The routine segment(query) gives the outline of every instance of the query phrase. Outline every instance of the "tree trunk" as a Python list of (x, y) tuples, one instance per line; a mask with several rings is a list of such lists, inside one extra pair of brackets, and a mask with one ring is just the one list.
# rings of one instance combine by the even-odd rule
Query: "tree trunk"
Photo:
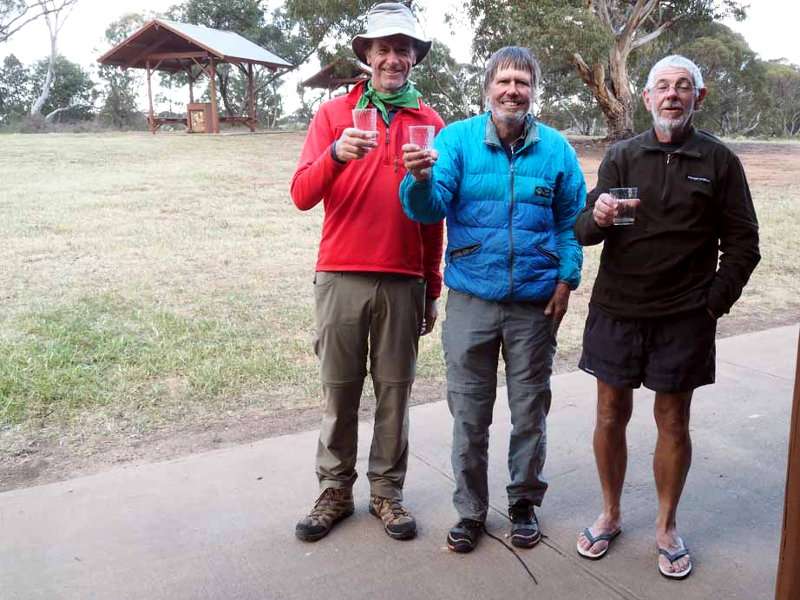
[(618, 110), (606, 117), (609, 133), (609, 138), (616, 140), (634, 136), (633, 121), (634, 106), (627, 66), (627, 61), (631, 50), (629, 38), (619, 37), (611, 48), (609, 57), (610, 73), (612, 92), (617, 99)]
[(590, 68), (579, 54), (574, 54), (572, 60), (577, 72), (590, 89), (602, 112), (607, 126), (607, 139), (613, 141), (630, 137), (634, 134), (633, 127), (633, 106), (626, 66), (627, 54), (623, 52), (616, 46), (612, 48), (610, 57), (611, 71), (611, 81), (606, 76), (605, 65), (597, 63)]
[(55, 64), (57, 55), (57, 29), (51, 26), (50, 18), (46, 15), (49, 31), (50, 29), (51, 46), (50, 59), (48, 64), (48, 68), (43, 86), (40, 94), (33, 104), (30, 111), (31, 116), (40, 116), (43, 108), (49, 97), (50, 92), (54, 75)]
[(40, 94), (33, 104), (30, 112), (31, 116), (40, 116), (43, 108), (49, 97), (50, 92), (54, 75), (55, 64), (57, 56), (57, 37), (72, 8), (77, 0), (63, 0), (59, 3), (48, 0), (39, 0), (37, 2), (46, 21), (50, 36), (51, 48), (50, 59), (47, 72), (43, 86)]
[(229, 97), (229, 73), (217, 69), (217, 74), (218, 88), (221, 100), (227, 114), (227, 116), (235, 116), (235, 112), (231, 105)]

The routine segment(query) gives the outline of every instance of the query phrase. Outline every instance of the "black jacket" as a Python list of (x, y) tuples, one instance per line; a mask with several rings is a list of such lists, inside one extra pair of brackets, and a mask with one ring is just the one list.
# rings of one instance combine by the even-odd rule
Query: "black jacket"
[[(591, 302), (613, 315), (636, 318), (660, 317), (707, 307), (717, 316), (727, 313), (738, 298), (760, 258), (758, 246), (758, 224), (748, 185), (740, 162), (732, 151), (710, 134), (695, 129), (678, 149), (662, 147), (652, 129), (610, 148), (600, 166), (597, 186), (587, 195), (587, 204), (575, 223), (576, 238), (583, 245), (604, 244)], [(634, 225), (599, 228), (594, 221), (592, 211), (597, 197), (612, 187), (638, 187), (641, 200)]]

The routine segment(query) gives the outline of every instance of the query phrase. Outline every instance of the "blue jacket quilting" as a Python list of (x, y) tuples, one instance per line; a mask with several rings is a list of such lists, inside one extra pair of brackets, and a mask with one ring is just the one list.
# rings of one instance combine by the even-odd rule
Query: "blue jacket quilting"
[(508, 158), (488, 113), (449, 125), (437, 136), (434, 146), (440, 155), (427, 182), (418, 182), (408, 173), (400, 185), (400, 197), (404, 211), (411, 219), (425, 223), (437, 222), (446, 216), (448, 242), (444, 280), (449, 288), (488, 300), (499, 301), (548, 301), (558, 281), (566, 282), (573, 290), (579, 285), (583, 254), (573, 232), (573, 225), (585, 202), (585, 182), (574, 150), (559, 132), (530, 118), (524, 144)]

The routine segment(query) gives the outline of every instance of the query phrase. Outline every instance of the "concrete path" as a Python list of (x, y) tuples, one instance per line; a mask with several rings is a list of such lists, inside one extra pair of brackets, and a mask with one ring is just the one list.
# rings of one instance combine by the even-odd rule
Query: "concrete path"
[[(579, 372), (556, 377), (549, 426), (547, 474), (551, 485), (540, 518), (547, 538), (535, 549), (517, 551), (539, 582), (535, 584), (507, 548), (486, 536), (472, 555), (455, 555), (445, 549), (445, 533), (454, 521), (449, 458), (451, 420), (444, 402), (412, 408), (412, 451), (406, 488), (407, 504), (419, 521), (419, 537), (405, 543), (388, 539), (377, 520), (367, 513), (368, 488), (365, 476), (356, 483), (357, 512), (321, 541), (310, 545), (294, 539), (294, 525), (318, 494), (312, 464), (317, 432), (295, 434), (162, 463), (119, 468), (98, 475), (0, 494), (0, 597), (4, 599), (304, 599), (308, 598), (421, 599), (654, 599), (772, 599), (782, 516), (788, 433), (798, 331), (797, 325), (718, 341), (718, 384), (699, 389), (693, 405), (694, 462), (679, 514), (679, 525), (694, 557), (695, 573), (685, 582), (670, 582), (657, 575), (653, 533), (655, 494), (650, 467), (655, 434), (651, 392), (637, 392), (629, 436), (630, 462), (623, 502), (624, 530), (605, 559), (595, 562), (580, 559), (575, 552), (576, 531), (591, 523), (601, 504), (590, 442), (594, 415), (594, 379)], [(508, 415), (503, 389), (498, 396), (490, 448), (490, 486), (493, 510), (486, 525), (500, 538), (506, 534), (505, 492)], [(371, 424), (361, 426), (359, 472), (364, 473)]]

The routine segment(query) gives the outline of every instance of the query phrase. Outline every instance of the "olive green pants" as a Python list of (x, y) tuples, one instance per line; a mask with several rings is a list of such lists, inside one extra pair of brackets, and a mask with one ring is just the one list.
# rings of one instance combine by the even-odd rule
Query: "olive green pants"
[(321, 381), (325, 405), (316, 458), (316, 469), (321, 489), (351, 487), (356, 479), (358, 413), (368, 359), (376, 400), (375, 420), (367, 473), (372, 494), (401, 500), (408, 455), (408, 404), (415, 371), (420, 327), (423, 319), (425, 287), (424, 279), (383, 273), (317, 272), (315, 279), (315, 308), (317, 325), (315, 351), (320, 360)]

